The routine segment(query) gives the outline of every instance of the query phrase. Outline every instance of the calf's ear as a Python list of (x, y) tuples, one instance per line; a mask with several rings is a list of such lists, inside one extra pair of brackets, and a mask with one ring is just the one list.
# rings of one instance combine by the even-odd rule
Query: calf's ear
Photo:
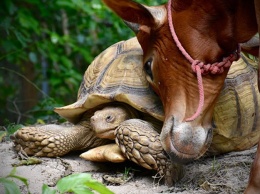
[(120, 17), (127, 22), (133, 23), (137, 25), (144, 25), (150, 27), (151, 27), (155, 24), (155, 20), (151, 12), (142, 5), (136, 2), (129, 0), (103, 0), (104, 3), (111, 9)]

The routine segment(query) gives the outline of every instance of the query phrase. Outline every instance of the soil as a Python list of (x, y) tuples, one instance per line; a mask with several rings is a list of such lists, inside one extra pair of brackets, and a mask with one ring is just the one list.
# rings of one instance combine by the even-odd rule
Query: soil
[[(121, 184), (119, 183), (112, 185), (108, 185), (108, 188), (117, 194), (127, 194), (168, 193), (191, 194), (204, 194), (227, 193), (237, 194), (243, 192), (247, 184), (251, 165), (256, 151), (256, 147), (251, 148), (253, 149), (239, 152), (234, 152), (218, 156), (206, 158), (202, 158), (184, 166), (185, 174), (181, 180), (172, 187), (169, 188), (156, 178), (156, 172), (147, 170), (136, 165), (130, 162), (125, 162), (120, 164), (104, 163), (95, 163), (84, 160), (78, 157), (80, 153), (73, 153), (60, 158), (40, 158), (42, 164), (38, 164), (26, 166), (17, 166), (17, 175), (27, 178), (29, 182), (29, 189), (31, 194), (40, 194), (43, 183), (51, 187), (54, 187), (59, 179), (70, 174), (80, 172), (86, 172), (91, 174), (93, 178), (104, 182), (107, 177), (118, 176), (127, 173), (129, 180), (125, 183)], [(19, 157), (12, 147), (13, 146), (12, 142), (2, 142), (0, 145), (0, 177), (3, 177), (9, 174), (13, 168), (11, 165), (19, 163)], [(18, 181), (17, 183), (20, 187), (22, 193), (28, 193), (26, 187)], [(0, 185), (0, 194), (4, 193), (3, 186)]]

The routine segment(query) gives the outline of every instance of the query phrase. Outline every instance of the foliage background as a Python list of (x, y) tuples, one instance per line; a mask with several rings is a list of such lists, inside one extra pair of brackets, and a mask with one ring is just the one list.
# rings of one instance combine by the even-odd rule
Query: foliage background
[[(79, 86), (84, 72), (95, 56), (111, 45), (121, 40), (124, 40), (134, 36), (134, 33), (129, 30), (121, 20), (114, 14), (99, 0), (5, 0), (0, 2), (0, 88), (0, 125), (6, 125), (12, 123), (22, 123), (31, 124), (37, 122), (50, 122), (60, 117), (53, 113), (53, 107), (69, 104), (76, 100), (77, 92)], [(157, 5), (166, 2), (166, 0), (139, 0), (138, 2), (149, 5)]]

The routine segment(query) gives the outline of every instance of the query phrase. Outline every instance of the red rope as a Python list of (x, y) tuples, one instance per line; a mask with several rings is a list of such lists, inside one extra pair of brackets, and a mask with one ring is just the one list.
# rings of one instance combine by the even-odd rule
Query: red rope
[(180, 42), (174, 29), (172, 18), (171, 5), (171, 0), (169, 0), (167, 8), (168, 16), (169, 27), (174, 41), (179, 49), (185, 57), (191, 64), (191, 67), (194, 73), (196, 73), (197, 77), (199, 92), (199, 104), (195, 114), (185, 120), (188, 121), (192, 121), (196, 119), (201, 113), (204, 105), (204, 91), (202, 79), (202, 75), (205, 75), (209, 73), (214, 74), (220, 74), (225, 70), (223, 69), (228, 68), (231, 66), (232, 62), (238, 60), (240, 57), (240, 48), (238, 44), (238, 48), (234, 54), (230, 54), (228, 57), (224, 58), (223, 57), (223, 61), (214, 63), (212, 64), (205, 64), (202, 62), (198, 60), (194, 60), (186, 51)]

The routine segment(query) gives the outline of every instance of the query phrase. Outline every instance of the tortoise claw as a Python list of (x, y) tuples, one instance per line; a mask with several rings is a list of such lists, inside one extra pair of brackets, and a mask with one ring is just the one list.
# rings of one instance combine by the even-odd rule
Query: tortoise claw
[(109, 162), (118, 163), (123, 162), (127, 159), (126, 158), (121, 151), (118, 145), (116, 144), (109, 144), (101, 146), (92, 149), (86, 152), (81, 154), (80, 157), (86, 160), (98, 162)]

